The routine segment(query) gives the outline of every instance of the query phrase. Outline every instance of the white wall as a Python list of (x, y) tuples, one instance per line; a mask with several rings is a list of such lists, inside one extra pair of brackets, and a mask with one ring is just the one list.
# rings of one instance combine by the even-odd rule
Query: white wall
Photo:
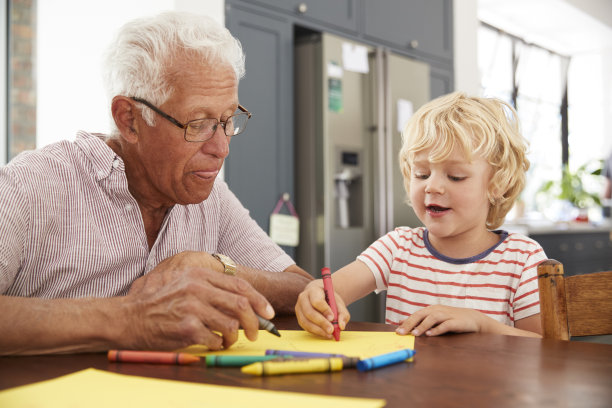
[(110, 128), (110, 105), (102, 85), (100, 67), (102, 54), (117, 29), (126, 22), (138, 17), (153, 15), (165, 10), (178, 10), (207, 14), (224, 23), (224, 0), (107, 0), (103, 1), (53, 0), (54, 1), (38, 1), (37, 60), (37, 148), (62, 139), (73, 139), (77, 130), (106, 133)]
[(477, 32), (479, 24), (477, 13), (478, 0), (455, 0), (453, 4), (454, 44), (454, 70), (455, 90), (463, 91), (470, 95), (477, 96), (480, 94), (480, 77), (478, 68), (477, 49)]

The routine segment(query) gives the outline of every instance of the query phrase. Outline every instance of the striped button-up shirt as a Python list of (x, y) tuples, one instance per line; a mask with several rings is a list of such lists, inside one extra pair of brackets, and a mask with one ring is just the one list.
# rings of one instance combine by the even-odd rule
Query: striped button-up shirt
[(208, 198), (203, 203), (192, 205), (176, 205), (167, 213), (153, 247), (149, 249), (139, 205), (129, 191), (123, 160), (105, 143), (103, 136), (79, 132), (75, 141), (62, 141), (35, 151), (25, 152), (0, 169), (0, 294), (19, 296), (51, 298), (92, 296), (107, 297), (126, 294), (135, 279), (147, 273), (163, 260), (182, 251), (199, 251), (224, 253), (240, 264), (270, 271), (281, 271), (295, 263), (260, 228), (223, 181), (217, 180)]

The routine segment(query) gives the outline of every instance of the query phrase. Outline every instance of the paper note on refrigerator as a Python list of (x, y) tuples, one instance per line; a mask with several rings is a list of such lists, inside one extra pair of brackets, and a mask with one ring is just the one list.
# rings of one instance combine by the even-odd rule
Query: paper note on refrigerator
[(413, 104), (411, 101), (399, 98), (397, 101), (397, 128), (398, 132), (403, 132), (405, 126), (407, 121), (413, 116), (414, 110)]
[(366, 47), (362, 45), (359, 45), (347, 42), (343, 42), (342, 46), (342, 50), (343, 68), (348, 71), (358, 72), (359, 73), (368, 73), (369, 71), (368, 53)]

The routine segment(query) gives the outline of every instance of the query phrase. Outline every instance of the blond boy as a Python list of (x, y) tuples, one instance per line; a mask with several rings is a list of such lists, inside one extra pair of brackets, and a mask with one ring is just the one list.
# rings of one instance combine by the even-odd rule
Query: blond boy
[[(424, 227), (399, 227), (377, 240), (351, 263), (332, 274), (339, 312), (338, 320), (342, 330), (351, 317), (346, 306), (373, 291), (387, 291), (386, 323), (397, 325), (397, 333), (434, 336), (448, 332), (485, 332), (538, 337), (541, 332), (536, 267), (547, 257), (539, 244), (525, 236), (498, 230), (525, 184), (525, 173), (529, 166), (526, 156), (527, 143), (520, 134), (516, 113), (508, 104), (495, 99), (469, 97), (462, 93), (453, 93), (431, 101), (416, 112), (404, 128), (400, 162), (408, 200)], [(324, 298), (321, 280), (310, 283), (300, 295), (296, 307), (298, 321), (305, 330), (331, 339), (333, 315)]]

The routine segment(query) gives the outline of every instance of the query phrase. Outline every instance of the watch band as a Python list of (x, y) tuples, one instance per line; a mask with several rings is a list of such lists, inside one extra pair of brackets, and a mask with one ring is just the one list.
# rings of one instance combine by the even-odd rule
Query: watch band
[(225, 255), (217, 253), (211, 255), (218, 260), (223, 264), (224, 268), (224, 273), (230, 275), (234, 276), (236, 274), (237, 270), (237, 265), (232, 259)]

